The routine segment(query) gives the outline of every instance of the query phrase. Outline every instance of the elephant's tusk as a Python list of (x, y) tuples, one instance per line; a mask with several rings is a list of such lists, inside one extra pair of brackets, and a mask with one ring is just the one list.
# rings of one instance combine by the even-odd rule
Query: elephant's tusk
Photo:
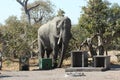
[(62, 34), (62, 32), (61, 32), (58, 40), (57, 45), (59, 45), (61, 40)]
[(57, 43), (59, 46), (61, 39), (61, 38), (59, 38)]

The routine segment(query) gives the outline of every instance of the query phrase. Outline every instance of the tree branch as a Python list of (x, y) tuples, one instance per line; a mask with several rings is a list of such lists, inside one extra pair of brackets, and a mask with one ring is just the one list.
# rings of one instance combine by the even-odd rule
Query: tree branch
[(15, 0), (24, 7), (24, 1), (22, 2), (19, 0)]
[(93, 45), (93, 43), (92, 42), (95, 37), (100, 36), (100, 35), (101, 34), (97, 33), (95, 34), (89, 38), (85, 39), (80, 45), (80, 48), (85, 45), (89, 46), (87, 45)]
[(40, 21), (44, 18), (42, 17), (41, 17), (37, 20), (38, 19), (34, 18), (35, 23), (41, 22)]
[(28, 11), (29, 11), (39, 6), (41, 4), (38, 4), (28, 9)]
[(24, 0), (25, 4), (24, 2), (25, 13), (26, 12), (28, 11), (27, 6), (28, 0)]

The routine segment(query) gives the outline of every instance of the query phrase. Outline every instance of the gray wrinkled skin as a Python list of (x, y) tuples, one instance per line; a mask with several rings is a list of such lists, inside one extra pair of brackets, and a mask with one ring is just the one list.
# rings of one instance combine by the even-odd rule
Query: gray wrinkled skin
[[(63, 58), (67, 47), (70, 39), (71, 39), (71, 35), (72, 37), (70, 30), (71, 32), (71, 20), (67, 17), (55, 17), (54, 19), (43, 25), (38, 29), (38, 39), (39, 55), (38, 54), (39, 58), (44, 58), (45, 52), (46, 51), (47, 58), (49, 58), (51, 52), (52, 53), (53, 51), (53, 63), (54, 67), (61, 67), (62, 61), (63, 63)], [(61, 55), (59, 63), (57, 65), (57, 61), (56, 63), (57, 59), (59, 50), (61, 50), (61, 54), (60, 52)]]

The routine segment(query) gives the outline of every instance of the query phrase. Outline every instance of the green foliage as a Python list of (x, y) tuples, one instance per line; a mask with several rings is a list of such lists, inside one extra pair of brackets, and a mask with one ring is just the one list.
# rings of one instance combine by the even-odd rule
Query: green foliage
[(3, 56), (10, 57), (20, 57), (18, 56), (25, 54), (29, 54), (30, 56), (30, 52), (34, 50), (32, 49), (31, 48), (32, 44), (33, 46), (32, 41), (34, 41), (37, 37), (37, 31), (38, 27), (29, 27), (25, 25), (19, 20), (15, 17), (17, 16), (10, 16), (6, 21), (6, 25), (1, 28), (2, 38), (4, 40), (3, 45), (3, 54), (4, 52)]
[[(105, 46), (107, 46), (112, 43), (112, 44), (114, 43), (115, 45), (114, 40), (116, 39), (120, 36), (117, 35), (120, 35), (119, 33), (120, 29), (120, 6), (117, 4), (113, 4), (111, 7), (111, 5), (108, 1), (100, 0), (89, 0), (88, 3), (88, 5), (83, 7), (83, 9), (82, 7), (83, 12), (79, 19), (79, 23), (78, 25), (79, 27), (84, 29), (90, 33), (92, 35), (96, 34), (97, 33), (101, 34), (102, 36), (101, 38), (103, 42), (100, 43), (104, 43)], [(112, 37), (114, 38), (111, 38)]]
[(105, 31), (106, 26), (107, 28), (106, 24), (107, 26), (106, 21), (107, 14), (108, 6), (109, 5), (105, 5), (107, 4), (101, 0), (91, 0), (89, 1), (87, 6), (82, 8), (83, 10), (84, 11), (79, 20), (79, 26), (80, 26), (86, 29), (89, 33), (93, 34), (94, 33), (104, 33)]
[(75, 38), (75, 40), (73, 39), (70, 40), (69, 45), (68, 47), (66, 57), (65, 55), (66, 58), (70, 56), (70, 53), (69, 52), (74, 50), (78, 50), (80, 47), (80, 45), (84, 39), (87, 39), (85, 38), (89, 36), (88, 32), (84, 29), (81, 28), (77, 25), (73, 25), (71, 31), (73, 38)]

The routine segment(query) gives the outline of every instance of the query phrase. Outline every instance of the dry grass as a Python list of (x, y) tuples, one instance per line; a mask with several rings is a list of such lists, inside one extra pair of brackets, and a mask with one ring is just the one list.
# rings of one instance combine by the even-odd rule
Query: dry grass
[[(19, 62), (15, 62), (7, 60), (8, 61), (4, 61), (2, 66), (2, 70), (10, 70), (19, 71)], [(116, 55), (119, 54), (120, 54), (120, 51), (109, 51), (108, 54), (109, 55), (111, 56), (110, 60), (111, 58), (111, 63), (116, 64), (118, 64), (118, 60)], [(37, 63), (38, 65), (38, 59), (37, 58), (33, 58), (29, 60), (30, 68), (30, 70), (38, 69)], [(63, 63), (63, 67), (66, 67), (70, 66), (71, 62), (71, 58), (68, 58), (64, 60)]]
[(63, 67), (67, 67), (71, 65), (71, 58), (70, 57), (66, 59), (63, 61)]
[[(2, 65), (2, 70), (8, 70), (13, 71), (11, 70), (18, 71), (19, 71), (19, 62), (7, 60), (3, 62)], [(38, 59), (34, 58), (33, 58), (29, 60), (30, 67), (30, 71), (31, 70), (39, 68), (36, 66), (38, 63)]]
[(18, 62), (14, 62), (6, 60), (6, 62), (5, 60), (2, 64), (2, 70), (19, 70), (19, 63)]
[(116, 64), (120, 63), (117, 61), (119, 61), (116, 55), (119, 54), (120, 54), (120, 51), (114, 50), (110, 51), (109, 50), (108, 54), (111, 58), (110, 59), (111, 63)]

